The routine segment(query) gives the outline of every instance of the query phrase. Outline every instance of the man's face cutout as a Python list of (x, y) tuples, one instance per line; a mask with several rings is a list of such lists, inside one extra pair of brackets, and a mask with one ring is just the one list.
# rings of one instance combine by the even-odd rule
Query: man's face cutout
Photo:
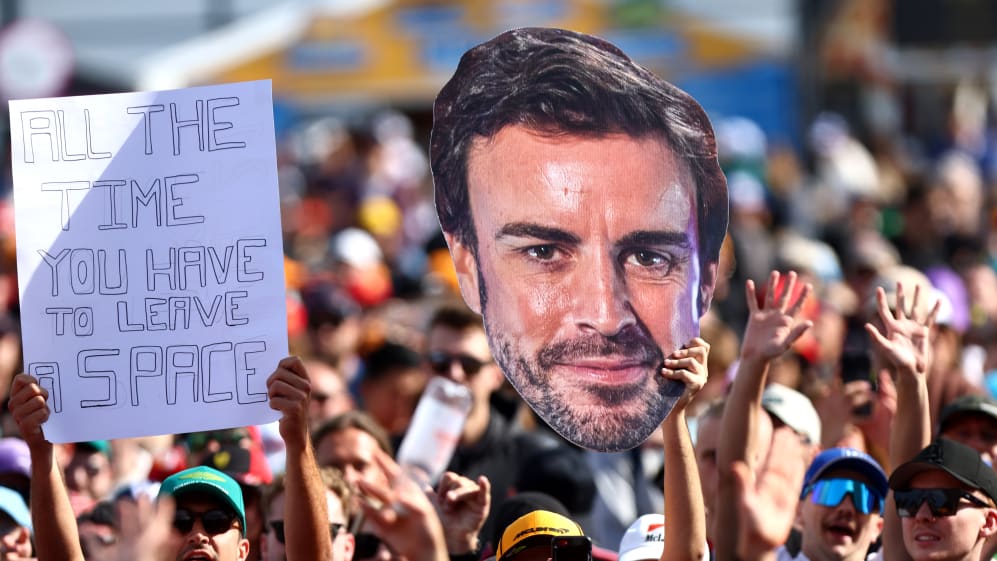
[(493, 354), (507, 377), (531, 407), (552, 427), (575, 444), (597, 450), (626, 450), (643, 442), (667, 415), (684, 388), (660, 376), (663, 358), (699, 334), (700, 301), (709, 300), (714, 272), (706, 273), (711, 282), (705, 286), (699, 262), (695, 187), (687, 168), (660, 138), (635, 139), (622, 135), (593, 138), (541, 135), (519, 126), (509, 126), (490, 139), (478, 139), (468, 153), (468, 180), (471, 212), (478, 238), (476, 254), (451, 238), (450, 243), (464, 297), (471, 308), (482, 314)]
[[(723, 237), (726, 226), (726, 187), (719, 177), (722, 200), (698, 201), (700, 193), (684, 148), (676, 151), (663, 133), (570, 132), (551, 125), (538, 130), (514, 119), (487, 134), (477, 133), (463, 145), (465, 156), (466, 204), (455, 203), (473, 226), (471, 235), (447, 227), (448, 221), (441, 217), (465, 302), (482, 316), (492, 353), (509, 381), (544, 421), (574, 444), (598, 451), (621, 451), (640, 445), (663, 422), (685, 387), (660, 375), (664, 358), (699, 335), (699, 318), (709, 307), (716, 279), (717, 255), (701, 258), (700, 204), (723, 214), (717, 228), (708, 225), (705, 235)], [(450, 83), (436, 102), (451, 122), (434, 124), (434, 178), (445, 164), (435, 159), (447, 157), (454, 111), (475, 120), (486, 104), (471, 110), (454, 99)], [(681, 127), (710, 128), (704, 118)], [(526, 34), (547, 35), (549, 30), (524, 30)], [(705, 144), (716, 162), (710, 136)], [(473, 72), (461, 79), (476, 84)], [(437, 183), (438, 211), (443, 191)]]

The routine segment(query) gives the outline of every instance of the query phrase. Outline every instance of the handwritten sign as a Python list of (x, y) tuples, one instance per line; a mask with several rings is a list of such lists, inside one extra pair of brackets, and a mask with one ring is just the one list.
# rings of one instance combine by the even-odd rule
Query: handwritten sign
[(171, 91), (10, 101), (18, 270), (26, 371), (49, 391), (50, 418), (43, 428), (49, 441), (64, 442), (208, 430), (268, 422), (279, 417), (268, 405), (265, 382), (287, 350), (282, 251), (270, 81), (263, 81)]

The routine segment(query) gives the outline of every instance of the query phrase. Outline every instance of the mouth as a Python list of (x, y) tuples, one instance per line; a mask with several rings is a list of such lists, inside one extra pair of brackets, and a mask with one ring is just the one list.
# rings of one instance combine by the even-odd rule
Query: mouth
[(214, 558), (210, 551), (203, 549), (196, 549), (187, 552), (182, 558), (182, 561), (213, 561)]
[(914, 536), (914, 541), (920, 543), (932, 543), (940, 541), (939, 537), (933, 534), (925, 533), (919, 533)]
[(826, 532), (835, 538), (836, 541), (854, 541), (856, 534), (856, 529), (849, 525), (841, 524), (832, 524), (825, 528)]
[(596, 357), (577, 359), (556, 363), (557, 367), (570, 370), (574, 374), (573, 378), (596, 384), (616, 385), (635, 384), (643, 382), (652, 366), (645, 362), (637, 361), (630, 357), (608, 355)]

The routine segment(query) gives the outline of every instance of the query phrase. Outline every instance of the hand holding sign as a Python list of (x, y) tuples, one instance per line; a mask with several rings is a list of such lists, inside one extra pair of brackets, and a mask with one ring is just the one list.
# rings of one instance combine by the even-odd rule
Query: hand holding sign
[(19, 281), (26, 370), (46, 392), (50, 414), (44, 433), (53, 443), (216, 429), (274, 421), (278, 414), (267, 406), (266, 376), (287, 350), (282, 251), (270, 85), (264, 81), (174, 91), (12, 101), (10, 105)]

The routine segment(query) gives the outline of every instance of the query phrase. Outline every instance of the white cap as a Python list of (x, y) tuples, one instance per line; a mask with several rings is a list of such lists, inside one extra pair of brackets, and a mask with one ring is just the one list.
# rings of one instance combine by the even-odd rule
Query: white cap
[(807, 437), (812, 444), (819, 445), (821, 441), (821, 421), (810, 399), (801, 393), (781, 384), (773, 383), (767, 386), (763, 392), (761, 405), (767, 411), (801, 435)]
[(660, 514), (648, 514), (642, 516), (630, 525), (620, 542), (618, 561), (633, 561), (656, 560), (661, 557), (664, 547), (664, 538), (665, 517)]

